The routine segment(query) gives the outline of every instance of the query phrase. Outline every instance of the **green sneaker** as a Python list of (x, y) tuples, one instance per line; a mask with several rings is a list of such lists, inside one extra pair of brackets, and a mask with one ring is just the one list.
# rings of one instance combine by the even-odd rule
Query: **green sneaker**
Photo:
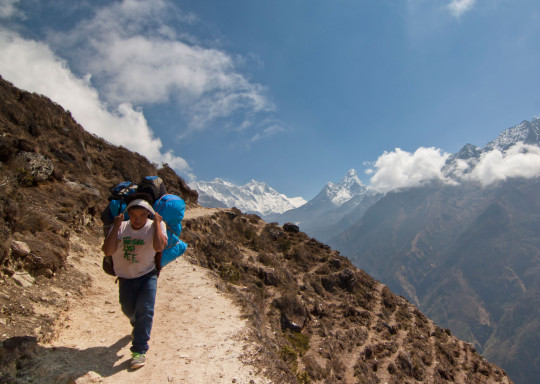
[(131, 369), (136, 369), (140, 368), (145, 365), (146, 361), (146, 357), (145, 354), (144, 354), (133, 352), (132, 355), (130, 366)]

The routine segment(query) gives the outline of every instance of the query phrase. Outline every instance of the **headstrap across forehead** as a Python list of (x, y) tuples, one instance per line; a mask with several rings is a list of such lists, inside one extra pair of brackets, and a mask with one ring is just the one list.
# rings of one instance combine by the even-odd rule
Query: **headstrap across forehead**
[(129, 203), (126, 209), (128, 210), (133, 207), (141, 207), (147, 209), (151, 214), (155, 215), (155, 212), (151, 205), (145, 200), (143, 199), (136, 199)]

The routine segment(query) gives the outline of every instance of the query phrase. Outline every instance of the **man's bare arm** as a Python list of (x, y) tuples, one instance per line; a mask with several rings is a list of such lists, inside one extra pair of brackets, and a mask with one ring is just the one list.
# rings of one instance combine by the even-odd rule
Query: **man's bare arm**
[(124, 218), (123, 212), (121, 214), (115, 217), (112, 230), (110, 231), (105, 240), (102, 247), (102, 251), (107, 255), (112, 255), (117, 249), (120, 242), (118, 238), (118, 232)]
[(161, 228), (162, 217), (156, 212), (154, 216), (154, 220), (152, 225), (154, 226), (153, 246), (155, 251), (159, 252), (163, 251), (166, 247), (167, 243), (167, 239), (164, 235)]

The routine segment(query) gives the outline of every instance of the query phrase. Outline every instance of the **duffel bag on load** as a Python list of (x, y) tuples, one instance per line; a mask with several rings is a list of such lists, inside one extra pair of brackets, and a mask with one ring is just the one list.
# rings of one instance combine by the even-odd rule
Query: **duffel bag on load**
[(183, 199), (178, 196), (171, 194), (166, 194), (156, 201), (153, 206), (154, 210), (160, 214), (163, 218), (167, 225), (172, 226), (180, 224), (183, 218), (185, 213), (185, 209), (186, 205)]
[(180, 240), (181, 230), (182, 230), (181, 221), (183, 219), (185, 211), (185, 202), (178, 196), (170, 194), (166, 194), (154, 203), (153, 207), (155, 211), (163, 217), (163, 219), (167, 225), (167, 230), (168, 242), (166, 247), (162, 254), (161, 265), (163, 267), (183, 254), (187, 248), (187, 244)]
[[(130, 181), (124, 181), (115, 186), (111, 188), (111, 192), (109, 198), (108, 197), (109, 203), (101, 215), (101, 219), (106, 229), (111, 226), (113, 222), (115, 217), (124, 212), (127, 206), (125, 201), (126, 197), (133, 193), (137, 192), (138, 185)], [(105, 235), (107, 232), (105, 230)]]
[(161, 267), (165, 266), (169, 263), (173, 261), (184, 253), (187, 248), (187, 244), (181, 240), (173, 233), (167, 230), (168, 240), (167, 247), (163, 250), (162, 254), (161, 263)]

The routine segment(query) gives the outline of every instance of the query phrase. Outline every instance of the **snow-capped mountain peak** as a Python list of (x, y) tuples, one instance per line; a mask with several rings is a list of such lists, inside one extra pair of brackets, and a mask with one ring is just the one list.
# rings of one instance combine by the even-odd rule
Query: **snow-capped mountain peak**
[(480, 148), (474, 145), (469, 143), (464, 146), (455, 156), (456, 158), (465, 160), (468, 159), (473, 158), (477, 158), (481, 152)]
[[(480, 172), (473, 175), (477, 167), (481, 166), (486, 167), (486, 163), (490, 158), (490, 153), (496, 151), (502, 153), (503, 158), (511, 154), (513, 149), (518, 148), (516, 145), (527, 145), (540, 146), (540, 119), (535, 118), (531, 121), (525, 121), (500, 133), (495, 139), (482, 148), (469, 144), (465, 145), (458, 153), (450, 156), (442, 170), (444, 174), (448, 179), (458, 183), (465, 180), (471, 180), (471, 174), (473, 180), (480, 181), (482, 175), (487, 177), (487, 174)], [(521, 174), (510, 171), (509, 176), (517, 176)], [(500, 154), (492, 158), (500, 158)], [(493, 180), (488, 178), (484, 180)], [(514, 170), (516, 168), (514, 163)]]
[(268, 193), (272, 194), (276, 191), (269, 187), (266, 183), (257, 181), (252, 179), (250, 182), (246, 183), (243, 187), (253, 192), (253, 193), (260, 194)]
[(540, 119), (536, 118), (531, 121), (525, 121), (513, 127), (507, 129), (500, 134), (497, 138), (486, 145), (485, 150), (492, 150), (497, 149), (502, 151), (506, 150), (517, 143), (522, 142), (526, 144), (540, 145)]
[(340, 206), (355, 196), (365, 193), (367, 189), (365, 185), (363, 185), (357, 175), (356, 170), (351, 169), (339, 183), (335, 184), (331, 182), (327, 183), (322, 192), (325, 198), (331, 201), (335, 206)]
[(301, 230), (315, 237), (321, 241), (326, 241), (339, 233), (357, 218), (359, 219), (368, 208), (382, 197), (382, 194), (378, 194), (373, 190), (368, 189), (360, 180), (355, 170), (351, 168), (339, 183), (328, 182), (325, 186), (314, 198), (304, 205), (276, 217), (274, 220), (280, 223), (293, 222), (300, 226)]
[(212, 207), (235, 207), (245, 212), (257, 213), (263, 216), (282, 213), (288, 210), (296, 208), (306, 203), (304, 199), (300, 197), (290, 198), (283, 194), (279, 193), (265, 183), (252, 180), (242, 186), (238, 186), (230, 182), (217, 178), (210, 182), (202, 181), (191, 184), (199, 193), (199, 202), (204, 205)]

